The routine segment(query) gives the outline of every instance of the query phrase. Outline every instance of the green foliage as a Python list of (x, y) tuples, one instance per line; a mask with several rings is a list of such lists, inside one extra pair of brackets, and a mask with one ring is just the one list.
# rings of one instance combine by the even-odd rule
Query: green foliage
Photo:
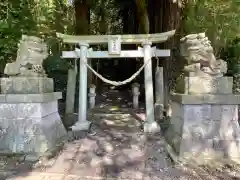
[(39, 36), (49, 41), (49, 37), (54, 37), (56, 32), (72, 33), (73, 29), (73, 7), (69, 6), (66, 0), (62, 1), (54, 0), (2, 0), (0, 3), (0, 72), (3, 72), (6, 63), (16, 60), (17, 45), (22, 35), (22, 34), (29, 35)]
[(19, 39), (20, 39), (22, 34), (28, 34), (30, 35), (35, 33), (36, 29), (36, 24), (31, 13), (31, 6), (28, 1), (29, 0), (3, 0), (0, 4), (0, 72), (2, 72), (4, 68), (6, 62), (12, 61), (14, 60), (16, 56), (17, 46)]
[(106, 0), (108, 1), (102, 0), (92, 0), (92, 4), (90, 12), (90, 34), (120, 34), (121, 32), (122, 22), (120, 17), (119, 19), (119, 14), (120, 8), (116, 0)]
[(56, 72), (57, 70), (60, 74), (60, 72), (64, 74), (67, 74), (68, 72), (68, 68), (70, 67), (70, 63), (66, 59), (62, 59), (57, 53), (56, 55), (52, 55), (48, 56), (49, 57), (45, 59), (43, 63), (44, 69), (45, 69), (47, 74), (49, 74), (53, 71)]
[(185, 14), (184, 19), (184, 30), (186, 34), (193, 33), (202, 32), (206, 32), (207, 35), (212, 42), (213, 47), (214, 47), (217, 55), (220, 51), (220, 49), (226, 45), (227, 41), (233, 40), (239, 32), (240, 26), (240, 1), (238, 0), (190, 0), (184, 11)]
[(239, 52), (240, 46), (240, 38), (237, 38), (232, 41), (230, 41), (222, 52), (221, 55), (221, 57), (227, 61), (228, 67), (228, 75), (232, 75), (231, 76), (237, 73), (238, 74), (240, 74), (240, 50)]
[(57, 54), (53, 55), (48, 56), (48, 58), (44, 60), (43, 65), (45, 70), (48, 75), (48, 77), (53, 78), (54, 82), (54, 90), (63, 92), (63, 99), (65, 99), (67, 85), (68, 73), (68, 69), (70, 66), (70, 62), (65, 59), (63, 59)]

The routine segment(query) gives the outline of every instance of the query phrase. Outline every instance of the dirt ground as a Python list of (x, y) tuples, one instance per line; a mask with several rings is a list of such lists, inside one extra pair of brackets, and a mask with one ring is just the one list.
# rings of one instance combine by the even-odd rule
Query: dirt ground
[(74, 135), (64, 145), (59, 153), (54, 158), (43, 158), (38, 162), (36, 163), (24, 161), (24, 157), (8, 157), (6, 156), (1, 158), (1, 174), (0, 179), (23, 180), (28, 180), (32, 179), (37, 180), (63, 180), (102, 179), (104, 180), (111, 179), (158, 180), (169, 180), (178, 179), (185, 180), (189, 179), (193, 180), (204, 179), (202, 180), (229, 179), (236, 179), (238, 178), (226, 174), (221, 171), (211, 171), (203, 168), (199, 169), (186, 167), (174, 166), (165, 149), (164, 143), (164, 139), (161, 134), (149, 135), (145, 134), (140, 128), (113, 127), (109, 127), (105, 124), (93, 125), (93, 129), (91, 133), (82, 132)]
[[(104, 116), (92, 117), (93, 125), (90, 132), (81, 132), (69, 135), (68, 139), (55, 155), (51, 157), (43, 157), (37, 162), (25, 161), (24, 156), (0, 155), (0, 180), (8, 179), (9, 180), (82, 180), (86, 179), (93, 180), (97, 179), (108, 180), (118, 180), (122, 179), (135, 180), (197, 180), (229, 180), (240, 179), (236, 177), (238, 175), (237, 170), (232, 167), (222, 167), (219, 169), (210, 170), (205, 167), (190, 167), (175, 165), (171, 160), (166, 151), (164, 138), (161, 133), (152, 135), (143, 133), (140, 123), (136, 119), (125, 112), (122, 112), (122, 115)], [(122, 102), (119, 104), (128, 104)], [(107, 102), (113, 102), (111, 100)]]

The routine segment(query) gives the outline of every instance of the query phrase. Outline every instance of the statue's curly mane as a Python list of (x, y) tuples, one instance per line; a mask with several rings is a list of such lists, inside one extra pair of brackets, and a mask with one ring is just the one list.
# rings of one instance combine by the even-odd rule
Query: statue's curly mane
[(37, 37), (23, 35), (22, 38), (19, 43), (18, 46), (17, 58), (15, 62), (7, 64), (4, 71), (6, 75), (12, 76), (16, 76), (14, 75), (21, 76), (46, 76), (44, 69), (42, 66), (43, 61), (48, 55), (47, 45), (43, 42), (43, 40)]
[(200, 33), (198, 34), (191, 34), (186, 36), (180, 40), (181, 44), (181, 55), (185, 57), (188, 61), (187, 66), (185, 66), (185, 71), (191, 72), (195, 72), (196, 75), (204, 75), (204, 74), (214, 76), (219, 75), (217, 76), (222, 76), (227, 70), (227, 65), (225, 61), (218, 59), (218, 61), (214, 55), (213, 48), (211, 45), (211, 43), (205, 35), (205, 33)]

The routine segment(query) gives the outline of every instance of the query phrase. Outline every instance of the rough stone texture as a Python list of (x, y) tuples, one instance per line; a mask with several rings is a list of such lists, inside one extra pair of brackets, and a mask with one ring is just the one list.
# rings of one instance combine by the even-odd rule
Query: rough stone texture
[(43, 40), (37, 37), (23, 35), (18, 46), (17, 58), (15, 62), (7, 63), (3, 73), (11, 77), (0, 79), (0, 151), (7, 153), (27, 153), (28, 155), (33, 157), (40, 156), (45, 152), (52, 149), (60, 138), (66, 135), (66, 131), (62, 123), (58, 110), (57, 100), (63, 97), (61, 92), (54, 92), (53, 80), (51, 78), (47, 78), (45, 71), (42, 65), (43, 61), (48, 55), (47, 45), (43, 41)]
[(195, 76), (197, 77), (185, 77), (181, 79), (179, 79), (177, 90), (178, 93), (193, 94), (232, 94), (233, 84), (233, 78), (231, 77), (223, 77), (219, 78), (211, 77), (200, 77)]
[(58, 105), (56, 100), (54, 101), (42, 103), (21, 103), (15, 104), (11, 103), (0, 104), (0, 119), (10, 120), (15, 119), (35, 118), (42, 118), (47, 116), (53, 113), (57, 113), (58, 111)]
[(0, 120), (0, 125), (3, 132), (0, 139), (0, 151), (6, 152), (7, 151), (15, 153), (23, 153), (40, 155), (50, 149), (54, 147), (54, 146), (60, 138), (64, 136), (66, 132), (64, 128), (59, 115), (58, 112), (56, 112), (42, 118), (16, 119), (4, 119)]
[[(107, 126), (94, 126), (93, 128), (96, 133), (93, 135), (82, 133), (80, 138), (66, 143), (62, 150), (55, 158), (45, 159), (33, 165), (26, 162), (16, 163), (16, 158), (6, 165), (0, 166), (0, 178), (8, 180), (87, 180), (85, 179), (92, 180), (213, 180), (232, 179), (231, 176), (223, 176), (219, 171), (214, 174), (203, 170), (178, 166), (173, 167), (165, 149), (165, 145), (164, 138), (159, 134), (152, 136), (147, 135), (142, 131), (136, 127), (132, 132), (126, 132), (127, 125), (123, 128), (124, 130)], [(101, 121), (101, 119), (97, 119), (96, 121)], [(1, 178), (1, 173), (4, 176)]]
[(45, 76), (46, 78), (45, 70), (44, 70), (42, 65), (43, 61), (48, 55), (48, 49), (46, 43), (43, 42), (43, 40), (37, 37), (31, 36), (22, 35), (22, 38), (19, 43), (18, 46), (17, 58), (15, 62), (9, 63), (7, 63), (4, 70), (4, 74), (6, 74), (10, 76), (33, 77), (41, 77)]
[[(91, 133), (82, 132), (78, 134), (74, 141), (67, 141), (59, 154), (53, 158), (43, 158), (36, 164), (27, 161), (23, 161), (23, 157), (0, 157), (0, 179), (13, 180), (87, 180), (135, 180), (139, 179), (144, 180), (217, 180), (230, 179), (236, 174), (227, 176), (219, 172), (209, 172), (208, 169), (198, 168), (192, 168), (184, 166), (173, 166), (166, 152), (164, 138), (159, 134), (150, 135), (143, 132), (140, 127), (132, 127), (132, 121), (127, 120), (122, 128), (119, 129), (118, 122), (113, 123), (110, 125), (105, 123), (105, 118), (114, 121), (119, 121), (119, 112), (123, 122), (129, 115), (125, 107), (115, 115), (113, 111), (110, 117), (108, 109), (104, 115), (104, 111), (96, 111), (101, 112), (101, 116), (97, 113), (93, 119), (98, 125), (93, 124)], [(122, 105), (127, 104), (121, 94), (123, 93), (118, 93), (114, 95), (118, 101), (121, 98)], [(102, 101), (107, 99), (104, 95)], [(126, 92), (127, 98), (130, 93)], [(110, 104), (115, 99), (111, 99)], [(129, 98), (130, 103), (133, 99)], [(117, 125), (117, 127), (112, 125), (113, 124)]]
[[(226, 157), (237, 162), (240, 162), (240, 150), (239, 146), (240, 134), (240, 128), (238, 122), (238, 106), (236, 101), (235, 104), (207, 104), (207, 102), (201, 104), (201, 102), (197, 103), (192, 103), (188, 101), (189, 104), (184, 103), (176, 101), (172, 101), (172, 112), (171, 127), (168, 133), (168, 140), (178, 154), (180, 158), (187, 158), (198, 159), (198, 163), (205, 163), (206, 159), (220, 158), (218, 156)], [(218, 97), (224, 97), (224, 95), (218, 95)], [(192, 99), (192, 102), (196, 101)]]
[(173, 168), (164, 147), (164, 140), (160, 134), (149, 136), (138, 128), (132, 129), (131, 133), (125, 130), (127, 126), (120, 130), (117, 128), (99, 125), (101, 126), (94, 126), (95, 135), (86, 134), (82, 133), (79, 138), (65, 144), (63, 149), (56, 158), (42, 161), (36, 164), (32, 170), (25, 170), (25, 173), (13, 173), (15, 174), (5, 179), (10, 180), (23, 180), (32, 179), (57, 180), (61, 179), (68, 180), (82, 180), (86, 179), (93, 180), (121, 180), (153, 180), (194, 179), (203, 179), (199, 177), (192, 172), (187, 172), (182, 169)]
[(46, 93), (50, 93), (54, 91), (54, 87), (53, 80), (52, 78), (40, 77), (12, 77), (8, 78), (1, 78), (0, 81), (1, 94), (33, 94)]
[(191, 34), (184, 37), (180, 40), (181, 45), (180, 48), (181, 55), (186, 59), (188, 63), (184, 68), (185, 71), (189, 73), (189, 76), (214, 77), (222, 77), (225, 72), (226, 74), (227, 70), (227, 63), (224, 61), (220, 59), (216, 59), (214, 55), (213, 48), (211, 45), (211, 41), (209, 41), (208, 37), (206, 37), (205, 33), (201, 33), (197, 34)]
[[(34, 96), (19, 94), (16, 95), (12, 94), (5, 95), (5, 101), (7, 96), (11, 96), (12, 100), (10, 101), (1, 102), (0, 107), (0, 152), (9, 153), (23, 153), (32, 154), (36, 156), (41, 156), (45, 152), (52, 149), (56, 144), (60, 138), (66, 136), (66, 131), (63, 125), (60, 117), (58, 111), (58, 104), (57, 99), (61, 98), (61, 93), (50, 93), (46, 94), (33, 94)], [(26, 100), (24, 103), (24, 98)]]
[(240, 133), (240, 129), (238, 121), (238, 106), (240, 103), (240, 95), (232, 95), (233, 83), (233, 77), (222, 77), (227, 71), (227, 64), (222, 60), (217, 60), (214, 55), (211, 43), (205, 35), (205, 33), (198, 34), (191, 34), (181, 39), (181, 55), (188, 61), (188, 65), (183, 69), (188, 73), (188, 77), (178, 77), (176, 92), (181, 94), (173, 94), (171, 98), (172, 102), (172, 117), (170, 127), (167, 133), (167, 137), (168, 141), (178, 155), (180, 159), (191, 159), (200, 164), (206, 164), (208, 159), (213, 159), (217, 160), (226, 158), (235, 162), (240, 163), (240, 149), (239, 145)]
[(62, 97), (62, 93), (60, 92), (53, 92), (53, 93), (35, 94), (0, 94), (0, 103), (35, 103), (48, 102), (53, 101), (57, 99), (61, 99)]
[(171, 97), (171, 100), (182, 104), (193, 104), (197, 105), (206, 104), (215, 104), (236, 105), (240, 102), (240, 94), (228, 94), (224, 95), (214, 94), (195, 94), (191, 95), (185, 94), (181, 94), (173, 93)]

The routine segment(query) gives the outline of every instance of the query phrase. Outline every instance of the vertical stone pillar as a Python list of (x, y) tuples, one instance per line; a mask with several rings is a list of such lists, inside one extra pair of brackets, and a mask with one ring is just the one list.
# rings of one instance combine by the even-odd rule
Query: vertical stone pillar
[(154, 109), (158, 112), (156, 112), (157, 118), (161, 119), (163, 118), (163, 114), (164, 106), (163, 107), (164, 101), (164, 88), (163, 71), (163, 67), (158, 67), (156, 68), (155, 77), (155, 86), (156, 102), (156, 109)]
[(139, 96), (140, 94), (139, 89), (140, 85), (138, 83), (134, 83), (132, 86), (133, 100), (133, 107), (134, 109), (138, 109), (139, 107)]
[(155, 122), (154, 111), (154, 107), (153, 88), (152, 69), (152, 64), (151, 59), (149, 63), (149, 59), (153, 58), (152, 57), (152, 51), (151, 47), (152, 43), (148, 41), (144, 41), (146, 42), (143, 42), (144, 61), (144, 63), (148, 63), (145, 67), (144, 72), (145, 93), (146, 114), (146, 121), (144, 125), (144, 131), (146, 132), (150, 132), (152, 133), (160, 131), (160, 129), (159, 125)]
[(65, 114), (67, 115), (69, 114), (73, 114), (74, 112), (75, 97), (76, 81), (76, 77), (77, 73), (76, 69), (70, 68), (68, 71), (68, 77), (67, 88), (66, 103)]
[(88, 97), (89, 95), (89, 108), (91, 109), (95, 107), (95, 103), (96, 91), (96, 86), (93, 84), (91, 84), (89, 90)]
[(78, 119), (77, 123), (73, 126), (72, 127), (72, 131), (76, 131), (87, 130), (89, 129), (91, 123), (87, 120), (87, 66), (84, 64), (87, 63), (87, 53), (89, 45), (85, 43), (80, 43), (80, 51), (81, 52), (77, 51), (78, 55), (80, 55), (80, 66), (79, 85), (79, 100), (78, 115)]

